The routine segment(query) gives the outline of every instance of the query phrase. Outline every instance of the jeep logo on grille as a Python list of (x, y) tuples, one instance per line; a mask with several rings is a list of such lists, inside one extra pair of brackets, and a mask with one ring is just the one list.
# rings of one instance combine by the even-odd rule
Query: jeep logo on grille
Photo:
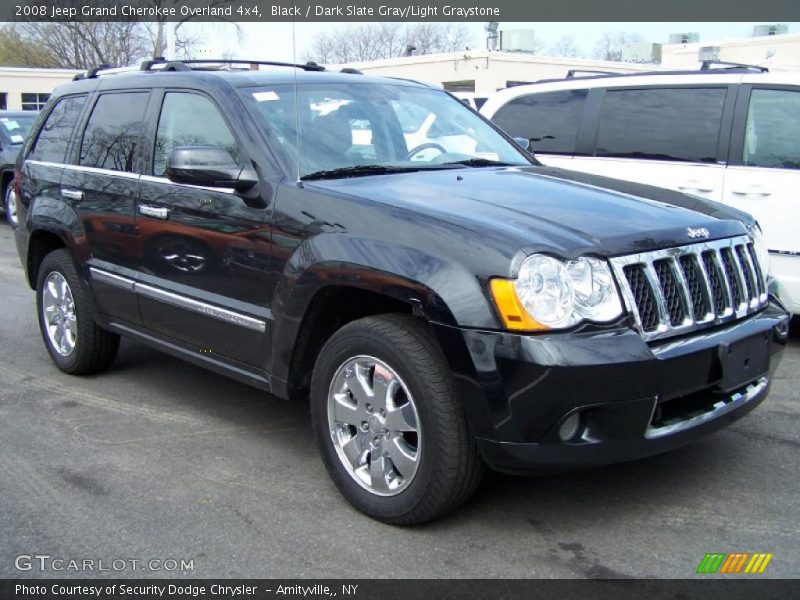
[(706, 239), (711, 235), (707, 228), (694, 228), (688, 227), (687, 232), (688, 236), (693, 239), (700, 238)]

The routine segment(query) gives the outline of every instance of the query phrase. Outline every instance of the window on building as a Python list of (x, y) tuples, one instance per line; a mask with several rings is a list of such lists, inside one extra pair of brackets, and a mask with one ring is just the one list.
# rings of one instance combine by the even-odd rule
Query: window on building
[(506, 83), (506, 87), (512, 87), (531, 84), (532, 83), (534, 83), (530, 81), (512, 80), (508, 80)]
[(29, 158), (42, 161), (57, 163), (63, 163), (71, 135), (80, 114), (85, 101), (85, 96), (73, 96), (60, 99), (47, 117), (32, 148)]
[(49, 93), (22, 93), (21, 96), (22, 106), (22, 110), (38, 111), (43, 109), (49, 99), (50, 95)]
[(709, 163), (716, 162), (717, 147), (726, 92), (726, 88), (650, 88), (630, 90), (609, 90), (606, 94), (600, 117), (596, 150), (596, 156)]
[(443, 86), (446, 91), (453, 92), (475, 92), (475, 80), (461, 80), (459, 81), (453, 81), (443, 82)]
[(164, 176), (169, 153), (175, 148), (181, 146), (212, 146), (226, 150), (235, 162), (239, 162), (236, 141), (221, 114), (212, 101), (205, 97), (197, 94), (176, 92), (166, 94), (163, 102), (155, 142), (153, 173), (157, 176)]
[(754, 89), (751, 94), (746, 127), (743, 159), (744, 165), (775, 168), (800, 169), (800, 92), (788, 90)]
[(557, 154), (574, 154), (577, 135), (587, 95), (587, 90), (568, 90), (555, 92), (523, 95), (510, 101), (498, 110), (492, 119), (494, 123), (513, 137), (529, 139), (530, 143), (530, 151)]
[(0, 110), (7, 110), (7, 93), (3, 92), (1, 93), (0, 94)]
[(101, 95), (97, 101), (86, 126), (82, 140), (80, 154), (80, 165), (129, 172), (134, 170), (133, 162), (143, 126), (143, 119), (149, 96), (147, 92), (134, 92), (132, 93), (112, 93)]

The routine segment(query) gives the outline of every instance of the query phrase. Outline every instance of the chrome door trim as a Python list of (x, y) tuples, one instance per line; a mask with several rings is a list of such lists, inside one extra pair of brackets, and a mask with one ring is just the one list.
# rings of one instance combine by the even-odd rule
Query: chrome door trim
[(174, 182), (167, 178), (148, 175), (141, 175), (141, 181), (146, 182), (164, 184), (183, 187), (217, 192), (229, 194), (234, 194), (235, 190), (232, 188), (209, 186), (201, 186)]
[(96, 280), (112, 286), (121, 288), (131, 292), (135, 292), (135, 284), (134, 280), (99, 269), (95, 267), (90, 267), (90, 271), (93, 280)]
[(228, 323), (262, 333), (266, 332), (266, 322), (262, 320), (247, 315), (210, 304), (153, 286), (137, 282), (131, 279), (94, 267), (89, 267), (93, 279), (134, 293)]
[(31, 159), (27, 159), (25, 163), (49, 167), (59, 168), (67, 170), (97, 174), (124, 178), (136, 180), (140, 180), (140, 175), (136, 173), (127, 172), (101, 168), (78, 165), (40, 161)]
[(266, 323), (262, 320), (186, 297), (181, 295), (148, 285), (136, 282), (134, 287), (137, 294), (192, 311), (196, 313), (262, 333), (266, 331)]

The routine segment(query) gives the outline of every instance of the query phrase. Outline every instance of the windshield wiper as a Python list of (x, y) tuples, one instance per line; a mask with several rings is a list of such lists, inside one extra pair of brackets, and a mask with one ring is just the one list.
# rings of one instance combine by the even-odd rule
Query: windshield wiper
[(447, 165), (460, 165), (470, 167), (497, 166), (497, 167), (508, 166), (527, 166), (523, 163), (511, 163), (476, 157), (477, 158), (464, 159), (464, 160), (441, 163)]
[(308, 180), (351, 177), (411, 172), (415, 171), (431, 169), (444, 169), (453, 168), (453, 166), (438, 164), (440, 165), (424, 165), (419, 165), (396, 166), (388, 165), (361, 165), (346, 167), (342, 167), (334, 169), (317, 171), (301, 177), (302, 180)]

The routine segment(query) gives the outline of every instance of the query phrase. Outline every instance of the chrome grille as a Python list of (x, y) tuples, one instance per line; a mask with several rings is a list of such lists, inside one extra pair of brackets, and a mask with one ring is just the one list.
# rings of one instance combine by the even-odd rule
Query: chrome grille
[(614, 258), (610, 260), (627, 306), (644, 338), (650, 340), (682, 334), (730, 320), (738, 319), (759, 309), (767, 302), (767, 288), (750, 238), (746, 236), (733, 238)]

